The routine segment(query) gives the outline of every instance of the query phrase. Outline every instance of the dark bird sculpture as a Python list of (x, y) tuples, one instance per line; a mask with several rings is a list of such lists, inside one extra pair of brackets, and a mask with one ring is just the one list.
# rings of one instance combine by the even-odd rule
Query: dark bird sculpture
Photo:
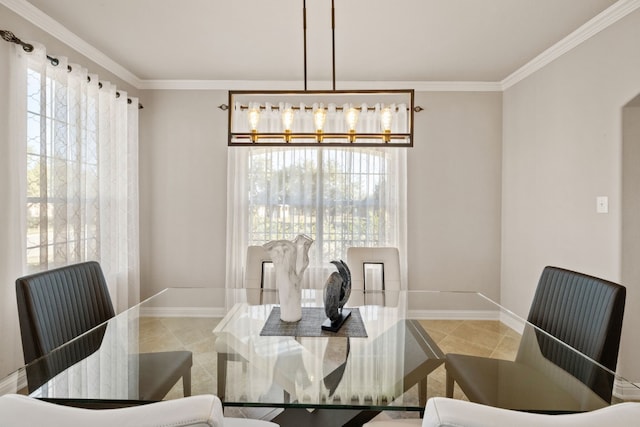
[(349, 268), (344, 261), (334, 261), (330, 262), (335, 265), (338, 271), (331, 274), (325, 283), (324, 292), (325, 313), (330, 320), (334, 322), (340, 319), (343, 308), (349, 298), (351, 291), (351, 276)]
[(342, 309), (348, 300), (350, 296), (351, 292), (351, 275), (350, 270), (347, 265), (344, 261), (340, 260), (341, 261), (331, 261), (337, 268), (343, 281), (341, 290), (339, 308)]

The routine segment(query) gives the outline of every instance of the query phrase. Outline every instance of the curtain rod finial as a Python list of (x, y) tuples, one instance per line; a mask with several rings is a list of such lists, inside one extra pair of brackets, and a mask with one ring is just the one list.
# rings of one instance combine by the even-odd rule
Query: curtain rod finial
[(26, 43), (21, 40), (10, 31), (6, 30), (0, 30), (0, 35), (5, 41), (21, 45), (24, 51), (28, 52), (29, 53), (33, 51), (34, 50), (34, 46), (28, 43)]

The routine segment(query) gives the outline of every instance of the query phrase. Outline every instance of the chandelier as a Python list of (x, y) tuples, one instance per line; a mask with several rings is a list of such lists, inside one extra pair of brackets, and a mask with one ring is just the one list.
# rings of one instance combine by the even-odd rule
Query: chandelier
[[(262, 145), (269, 146), (311, 146), (320, 144), (330, 146), (340, 145), (413, 147), (413, 112), (423, 110), (414, 106), (414, 90), (335, 90), (335, 40), (333, 44), (333, 89), (328, 91), (307, 90), (306, 49), (306, 24), (304, 28), (304, 91), (229, 91), (229, 103), (219, 108), (229, 109), (229, 123), (228, 146)], [(334, 0), (332, 0), (332, 38), (335, 26)], [(303, 0), (303, 15), (306, 22), (306, 0)]]

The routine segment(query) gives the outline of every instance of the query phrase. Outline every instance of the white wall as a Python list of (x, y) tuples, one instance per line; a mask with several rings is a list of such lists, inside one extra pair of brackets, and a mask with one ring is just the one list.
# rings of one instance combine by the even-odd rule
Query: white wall
[[(409, 250), (409, 287), (417, 289), (472, 289), (482, 291), (495, 298), (499, 297), (500, 225), (501, 100), (501, 93), (434, 93), (417, 93), (416, 102), (427, 110), (416, 114), (415, 147), (409, 150), (408, 172)], [(227, 114), (216, 107), (227, 102), (227, 91), (153, 91), (145, 94), (146, 107), (141, 116), (140, 151), (142, 287), (142, 298), (168, 286), (224, 286), (226, 205)]]
[[(623, 108), (623, 113), (622, 186), (622, 260), (621, 283), (630, 284), (627, 289), (627, 297), (631, 308), (626, 311), (624, 320), (626, 324), (627, 336), (634, 336), (636, 332), (635, 328), (640, 324), (640, 310), (638, 310), (637, 303), (640, 299), (640, 235), (640, 95), (638, 95), (633, 102)], [(640, 348), (636, 346), (631, 347), (627, 346), (628, 350), (620, 357), (620, 365), (626, 367), (625, 374), (634, 379), (640, 378), (640, 363), (636, 362)]]
[(502, 94), (497, 92), (422, 92), (416, 94), (416, 104), (426, 109), (415, 115), (415, 145), (408, 153), (408, 247), (409, 285), (410, 289), (451, 290), (469, 290), (480, 291), (498, 300), (500, 289), (501, 165), (502, 131)]
[[(621, 280), (621, 193), (622, 107), (640, 92), (640, 11), (636, 11), (514, 86), (503, 93), (503, 189), (501, 302), (521, 315), (526, 315), (540, 274), (545, 265), (556, 265), (617, 281)], [(626, 364), (635, 358), (634, 365), (640, 364), (636, 325), (625, 322), (621, 348), (622, 354), (620, 368), (623, 375), (638, 370)], [(640, 301), (635, 296), (640, 283), (623, 283), (629, 290), (626, 313), (640, 310)], [(609, 196), (609, 214), (596, 214), (596, 196)]]
[(227, 91), (148, 91), (145, 95), (145, 108), (140, 116), (140, 147), (141, 297), (145, 298), (167, 287), (224, 287), (226, 254), (226, 209), (227, 113), (216, 107), (229, 101)]

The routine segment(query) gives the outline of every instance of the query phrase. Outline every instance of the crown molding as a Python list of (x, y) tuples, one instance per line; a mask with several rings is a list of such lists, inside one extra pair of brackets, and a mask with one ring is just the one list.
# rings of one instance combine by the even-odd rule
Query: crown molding
[(134, 87), (139, 89), (140, 83), (140, 79), (132, 73), (103, 53), (91, 45), (59, 23), (31, 4), (24, 0), (0, 0), (0, 4), (5, 6), (28, 21), (69, 46)]
[(381, 90), (388, 89), (413, 89), (417, 91), (440, 92), (445, 91), (472, 92), (501, 91), (501, 87), (499, 83), (495, 82), (457, 81), (384, 81), (378, 82), (356, 81), (348, 81), (344, 82), (339, 82), (336, 84), (340, 89), (345, 88), (357, 90), (358, 89), (364, 90), (369, 89)]
[[(242, 81), (222, 80), (142, 80), (138, 88), (145, 90), (266, 90), (303, 90), (301, 81), (280, 81), (246, 80)], [(433, 92), (440, 91), (471, 92), (493, 92), (502, 90), (500, 82), (490, 82), (454, 81), (450, 82), (398, 81), (338, 81), (335, 86), (340, 90), (366, 90), (413, 89), (417, 91)], [(307, 87), (313, 90), (332, 90), (332, 81), (309, 81)]]
[(640, 0), (618, 0), (617, 2), (584, 24), (576, 30), (549, 48), (501, 81), (500, 85), (502, 90), (506, 90), (534, 73), (566, 53), (634, 11), (640, 8)]
[(303, 83), (299, 81), (274, 81), (252, 80), (241, 81), (229, 80), (142, 80), (139, 89), (146, 90), (263, 90), (267, 88), (275, 90), (303, 90)]

